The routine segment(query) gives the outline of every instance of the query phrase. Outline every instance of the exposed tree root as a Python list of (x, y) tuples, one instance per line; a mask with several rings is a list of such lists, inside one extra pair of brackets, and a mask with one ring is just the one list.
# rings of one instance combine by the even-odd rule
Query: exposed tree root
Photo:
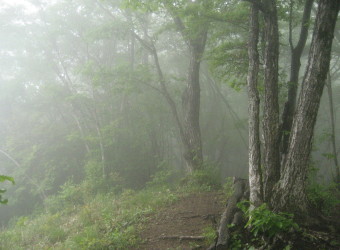
[(158, 238), (163, 239), (176, 239), (181, 241), (182, 240), (204, 240), (207, 238), (204, 236), (182, 236), (174, 235), (172, 236), (162, 236)]
[[(299, 221), (300, 229), (297, 230), (293, 229), (288, 232), (280, 233), (271, 238), (265, 237), (266, 236), (254, 238), (248, 229), (244, 228), (246, 222), (243, 216), (243, 212), (237, 207), (237, 203), (243, 200), (249, 200), (249, 189), (248, 180), (234, 177), (234, 192), (227, 202), (226, 208), (221, 217), (220, 223), (217, 232), (217, 236), (215, 242), (207, 250), (211, 250), (232, 249), (232, 234), (238, 234), (238, 240), (245, 244), (251, 242), (256, 249), (283, 249), (289, 245), (290, 249), (340, 249), (339, 222), (335, 221), (340, 217), (337, 215), (332, 219), (321, 216), (320, 213), (303, 221)], [(234, 224), (232, 228), (230, 228), (230, 224)]]
[(221, 217), (220, 223), (217, 234), (217, 239), (215, 243), (209, 247), (210, 250), (214, 249), (218, 250), (223, 249), (228, 249), (230, 243), (231, 235), (231, 231), (228, 225), (233, 224), (236, 226), (243, 224), (242, 213), (237, 207), (237, 203), (244, 199), (245, 200), (249, 200), (249, 189), (248, 180), (234, 177), (234, 193), (229, 199), (227, 203), (226, 208), (224, 212)]

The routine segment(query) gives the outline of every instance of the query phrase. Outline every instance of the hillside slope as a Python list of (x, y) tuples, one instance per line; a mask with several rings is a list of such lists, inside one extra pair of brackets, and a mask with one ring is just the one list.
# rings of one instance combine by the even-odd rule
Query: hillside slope
[[(150, 216), (147, 221), (141, 234), (141, 238), (146, 241), (135, 249), (143, 249), (147, 250), (154, 249), (205, 249), (211, 242), (207, 242), (211, 236), (212, 229), (214, 229), (225, 207), (222, 199), (226, 197), (220, 192), (206, 192), (204, 193), (195, 193), (181, 199), (162, 209), (157, 213)], [(188, 236), (192, 236), (193, 238), (182, 239)], [(200, 236), (204, 236), (206, 239), (200, 239)]]

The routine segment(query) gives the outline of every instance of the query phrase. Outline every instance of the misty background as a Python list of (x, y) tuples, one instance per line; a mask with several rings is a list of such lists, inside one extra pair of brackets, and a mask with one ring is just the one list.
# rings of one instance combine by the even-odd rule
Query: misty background
[[(182, 154), (183, 150), (178, 130), (169, 106), (161, 92), (154, 61), (149, 52), (133, 34), (151, 39), (156, 47), (169, 92), (179, 107), (187, 75), (188, 55), (187, 46), (172, 24), (172, 18), (162, 11), (151, 13), (127, 8), (122, 1), (76, 0), (64, 0), (46, 1), (32, 0), (28, 1), (0, 1), (0, 173), (14, 177), (16, 185), (8, 185), (6, 195), (10, 200), (9, 205), (0, 207), (0, 222), (4, 227), (11, 218), (29, 214), (36, 210), (43, 209), (47, 197), (58, 193), (63, 185), (78, 184), (87, 179), (92, 192), (104, 191), (112, 186), (136, 189), (144, 187), (158, 171), (165, 170), (176, 172), (175, 179), (185, 174), (185, 165)], [(229, 176), (248, 177), (248, 107), (246, 81), (248, 62), (247, 56), (248, 12), (234, 1), (221, 6), (221, 11), (228, 9), (227, 21), (216, 19), (211, 25), (201, 68), (201, 107), (200, 121), (204, 158), (207, 164), (216, 168), (222, 181)], [(315, 177), (321, 182), (331, 181), (334, 165), (330, 139), (331, 135), (329, 96), (325, 88), (316, 128), (312, 167), (316, 168)], [(340, 97), (340, 29), (336, 29), (330, 73), (335, 117), (339, 117)], [(283, 18), (280, 29), (282, 38), (280, 78), (281, 104), (285, 101), (289, 68), (288, 27)], [(309, 41), (303, 59), (303, 69), (306, 64)], [(336, 126), (335, 136), (339, 134), (339, 126)], [(339, 135), (335, 140), (339, 146)]]

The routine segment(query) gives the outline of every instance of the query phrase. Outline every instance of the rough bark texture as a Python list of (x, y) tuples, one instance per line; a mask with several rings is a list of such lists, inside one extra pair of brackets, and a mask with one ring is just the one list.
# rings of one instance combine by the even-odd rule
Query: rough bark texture
[(323, 91), (330, 62), (331, 51), (335, 25), (339, 11), (340, 1), (328, 0), (320, 0), (314, 30), (312, 43), (309, 55), (308, 64), (304, 78), (302, 88), (299, 97), (296, 114), (295, 113), (288, 150), (287, 158), (280, 181), (275, 189), (275, 194), (272, 198), (271, 203), (276, 210), (288, 210), (302, 215), (308, 211), (308, 204), (306, 196), (306, 183), (313, 132), (320, 103), (320, 99)]
[(278, 68), (279, 46), (278, 26), (276, 6), (276, 0), (263, 0), (263, 6), (267, 9), (264, 11), (265, 31), (265, 41), (264, 74), (264, 83), (265, 87), (264, 100), (263, 128), (264, 142), (264, 167), (265, 171), (264, 180), (264, 198), (267, 202), (270, 198), (274, 184), (279, 180), (280, 175), (279, 142), (279, 116), (278, 93)]
[[(292, 16), (290, 22), (290, 33), (289, 40), (291, 51), (291, 62), (290, 77), (288, 85), (288, 97), (286, 102), (284, 108), (282, 115), (282, 122), (280, 131), (281, 145), (281, 154), (283, 159), (287, 153), (288, 143), (293, 120), (293, 117), (296, 105), (296, 100), (298, 85), (299, 75), (301, 64), (300, 59), (305, 46), (307, 40), (310, 21), (310, 15), (314, 0), (307, 0), (305, 3), (303, 16), (301, 22), (301, 27), (299, 39), (296, 46), (294, 47), (292, 39)], [(291, 8), (293, 7), (291, 2)]]
[(248, 86), (249, 108), (249, 174), (250, 196), (250, 202), (256, 206), (261, 204), (263, 200), (262, 174), (261, 169), (261, 162), (260, 141), (259, 130), (260, 100), (257, 87), (259, 67), (259, 56), (257, 47), (259, 38), (259, 23), (258, 16), (259, 12), (257, 7), (252, 4), (251, 9), (248, 48), (249, 64), (247, 82)]
[(191, 171), (200, 168), (203, 162), (202, 146), (199, 119), (200, 115), (200, 84), (199, 79), (201, 58), (204, 51), (207, 33), (205, 33), (195, 41), (190, 41), (189, 49), (190, 51), (190, 60), (187, 84), (185, 89), (182, 95), (182, 105), (184, 116), (184, 123), (185, 146), (185, 150), (184, 157), (189, 171)]

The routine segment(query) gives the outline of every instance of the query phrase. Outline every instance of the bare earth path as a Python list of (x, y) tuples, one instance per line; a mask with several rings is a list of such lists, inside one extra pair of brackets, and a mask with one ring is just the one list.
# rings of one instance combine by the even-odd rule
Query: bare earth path
[(141, 235), (145, 242), (136, 249), (154, 250), (179, 249), (183, 250), (190, 249), (206, 249), (207, 246), (203, 240), (194, 240), (184, 239), (180, 240), (177, 236), (202, 236), (204, 229), (211, 226), (215, 227), (215, 223), (219, 221), (220, 216), (224, 210), (226, 198), (221, 192), (208, 192), (204, 193), (197, 193), (181, 199), (161, 210), (157, 214), (150, 216)]

